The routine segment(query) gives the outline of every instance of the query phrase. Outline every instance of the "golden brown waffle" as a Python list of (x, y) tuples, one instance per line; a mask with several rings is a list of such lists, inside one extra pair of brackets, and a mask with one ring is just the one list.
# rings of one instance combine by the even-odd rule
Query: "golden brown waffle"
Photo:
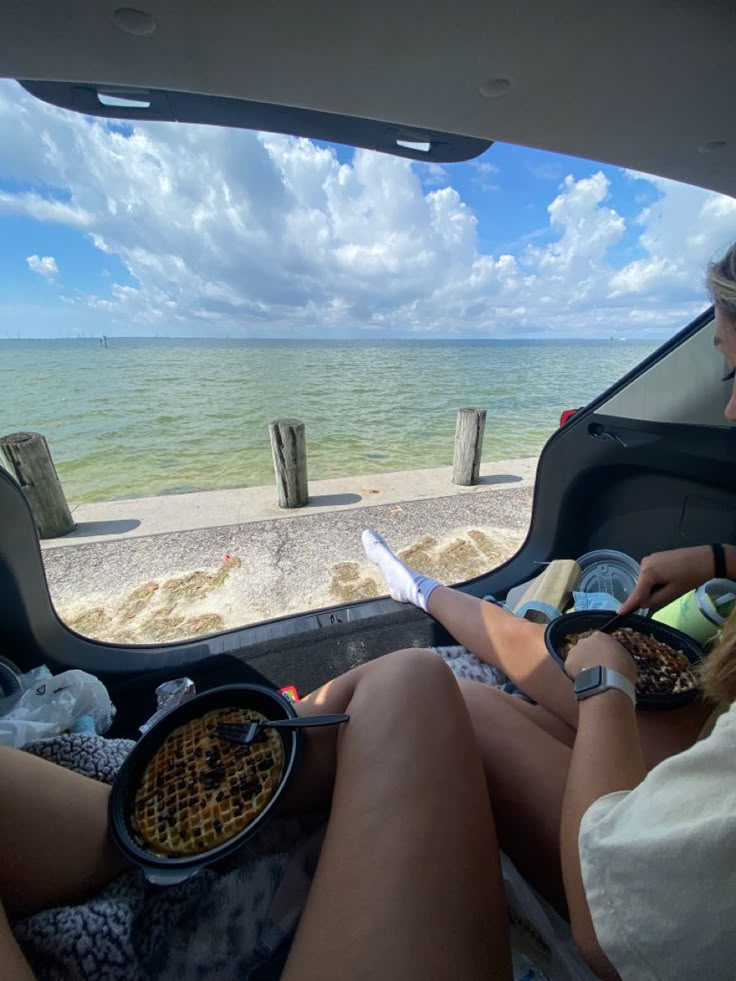
[[(622, 628), (612, 632), (611, 636), (623, 646), (631, 655), (637, 666), (637, 680), (636, 689), (639, 694), (671, 694), (689, 691), (698, 686), (697, 676), (689, 660), (681, 651), (677, 651), (667, 644), (641, 632), (628, 628)], [(563, 640), (561, 654), (564, 660), (577, 642), (593, 634), (593, 629), (570, 635)]]
[(199, 854), (223, 844), (241, 831), (263, 811), (279, 784), (284, 765), (283, 743), (276, 729), (263, 729), (258, 740), (248, 746), (229, 742), (216, 735), (215, 726), (223, 722), (263, 722), (267, 718), (254, 710), (228, 707), (213, 710), (172, 731), (147, 765), (133, 802), (131, 825), (141, 845), (151, 853), (168, 857), (178, 857)]

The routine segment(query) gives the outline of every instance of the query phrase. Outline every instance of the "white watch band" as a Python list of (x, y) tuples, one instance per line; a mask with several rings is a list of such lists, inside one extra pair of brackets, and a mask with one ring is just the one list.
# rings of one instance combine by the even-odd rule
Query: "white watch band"
[(600, 665), (585, 669), (578, 674), (575, 680), (575, 695), (578, 700), (583, 700), (611, 689), (620, 690), (629, 696), (634, 704), (636, 704), (636, 691), (635, 686), (625, 676), (613, 669)]

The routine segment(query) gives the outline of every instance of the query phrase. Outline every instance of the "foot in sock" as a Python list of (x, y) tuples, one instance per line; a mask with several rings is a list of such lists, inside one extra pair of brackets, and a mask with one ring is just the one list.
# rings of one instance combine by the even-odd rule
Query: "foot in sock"
[(409, 602), (427, 612), (427, 603), (432, 592), (440, 583), (411, 570), (393, 553), (379, 534), (367, 528), (362, 535), (362, 543), (367, 557), (378, 567), (385, 577), (391, 597), (398, 602)]

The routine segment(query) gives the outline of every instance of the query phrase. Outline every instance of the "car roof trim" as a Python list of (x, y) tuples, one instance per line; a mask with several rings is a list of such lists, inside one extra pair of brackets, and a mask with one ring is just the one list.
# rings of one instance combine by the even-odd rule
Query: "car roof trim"
[(468, 160), (483, 154), (491, 145), (491, 141), (402, 125), (386, 121), (357, 118), (307, 109), (215, 96), (144, 88), (78, 83), (19, 80), (24, 89), (43, 101), (59, 107), (89, 115), (115, 119), (142, 121), (172, 121), (232, 127), (291, 135), (374, 150), (427, 163), (448, 163)]

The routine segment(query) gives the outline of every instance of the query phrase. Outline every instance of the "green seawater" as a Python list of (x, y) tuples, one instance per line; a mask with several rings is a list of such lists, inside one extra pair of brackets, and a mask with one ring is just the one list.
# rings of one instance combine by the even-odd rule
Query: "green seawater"
[(451, 465), (457, 408), (467, 406), (487, 408), (483, 460), (535, 456), (556, 428), (561, 410), (585, 404), (654, 350), (652, 343), (613, 341), (310, 341), (110, 338), (106, 349), (96, 340), (0, 340), (0, 435), (26, 429), (45, 434), (70, 503), (268, 484), (274, 480), (267, 423), (280, 417), (297, 417), (306, 423), (309, 478), (316, 479)]

